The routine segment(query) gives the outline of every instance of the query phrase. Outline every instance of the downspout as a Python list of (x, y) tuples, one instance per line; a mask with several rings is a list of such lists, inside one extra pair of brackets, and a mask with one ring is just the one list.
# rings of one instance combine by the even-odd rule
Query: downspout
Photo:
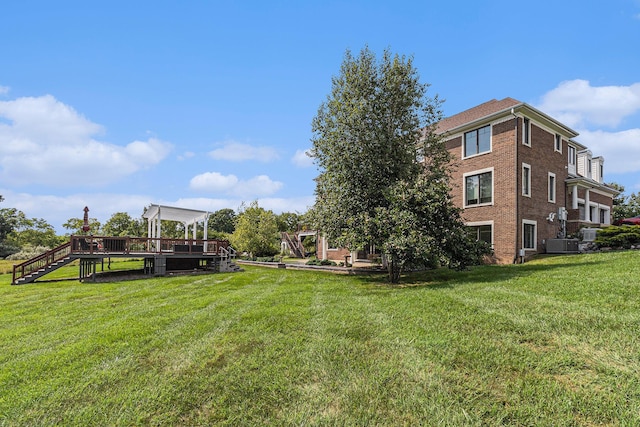
[[(518, 117), (515, 113), (514, 108), (512, 108), (511, 113), (514, 117), (515, 121), (514, 130), (514, 142), (515, 140), (514, 149), (515, 179), (516, 186), (515, 187), (515, 234), (514, 247), (515, 245), (514, 259), (513, 263), (515, 264), (518, 262), (519, 250), (518, 244), (519, 228), (519, 205), (518, 201), (519, 187), (518, 183), (519, 183), (518, 156)], [(522, 184), (520, 182), (520, 187)]]

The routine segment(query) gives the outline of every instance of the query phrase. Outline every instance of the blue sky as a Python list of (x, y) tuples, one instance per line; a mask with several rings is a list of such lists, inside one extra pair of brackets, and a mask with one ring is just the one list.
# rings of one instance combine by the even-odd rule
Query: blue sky
[(630, 192), (640, 190), (640, 0), (515, 2), (509, 1), (246, 1), (242, 2), (166, 1), (52, 2), (28, 0), (3, 4), (0, 22), (0, 194), (6, 198), (0, 207), (16, 207), (30, 217), (44, 218), (62, 233), (65, 220), (82, 216), (85, 204), (102, 223), (114, 213), (124, 211), (138, 218), (146, 204), (157, 203), (214, 211), (254, 200), (270, 210), (304, 212), (313, 202), (315, 167), (302, 153), (310, 147), (311, 121), (329, 90), (347, 49), (357, 52), (366, 45), (379, 54), (386, 48), (397, 54), (412, 55), (422, 81), (431, 84), (430, 93), (445, 99), (444, 115), (451, 115), (491, 99), (509, 96), (533, 105), (580, 132), (577, 139), (605, 158), (605, 180), (619, 182)]

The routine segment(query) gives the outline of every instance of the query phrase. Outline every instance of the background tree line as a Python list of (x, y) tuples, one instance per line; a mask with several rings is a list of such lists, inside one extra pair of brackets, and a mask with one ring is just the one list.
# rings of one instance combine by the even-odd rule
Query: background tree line
[[(280, 251), (280, 232), (294, 232), (304, 223), (304, 216), (295, 212), (287, 212), (276, 214), (269, 210), (259, 207), (257, 202), (252, 202), (248, 206), (244, 206), (237, 212), (229, 208), (221, 209), (212, 213), (209, 218), (207, 231), (208, 237), (231, 241), (236, 249), (243, 252), (249, 252), (257, 256), (272, 256)], [(15, 259), (26, 259), (44, 252), (68, 241), (70, 235), (81, 235), (84, 222), (83, 218), (69, 218), (62, 226), (67, 232), (63, 235), (57, 234), (53, 226), (42, 218), (29, 218), (20, 210), (7, 207), (0, 209), (0, 258), (11, 256)], [(115, 212), (103, 225), (95, 218), (89, 218), (90, 235), (143, 237), (147, 235), (147, 223), (142, 217), (134, 218), (125, 212)], [(163, 237), (172, 238), (184, 238), (185, 227), (183, 223), (172, 221), (163, 221)], [(204, 238), (204, 231), (200, 228), (197, 232), (197, 238)], [(5, 200), (0, 194), (0, 203)]]

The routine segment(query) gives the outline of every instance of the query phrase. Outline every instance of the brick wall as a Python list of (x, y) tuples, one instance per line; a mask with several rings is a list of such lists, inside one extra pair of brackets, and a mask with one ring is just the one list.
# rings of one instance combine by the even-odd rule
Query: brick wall
[(463, 211), (462, 216), (465, 222), (482, 222), (493, 221), (493, 236), (494, 250), (496, 261), (502, 263), (509, 263), (513, 260), (515, 248), (515, 193), (516, 183), (514, 179), (515, 157), (514, 141), (515, 137), (515, 123), (513, 119), (492, 126), (492, 145), (491, 152), (461, 160), (462, 154), (462, 135), (447, 141), (446, 147), (454, 157), (453, 161), (456, 166), (452, 175), (452, 198), (457, 207), (464, 208), (464, 174), (493, 166), (493, 205), (487, 206), (469, 207)]
[[(557, 217), (558, 208), (566, 206), (567, 193), (565, 181), (568, 177), (567, 160), (567, 138), (562, 139), (561, 152), (555, 150), (555, 133), (545, 129), (531, 121), (530, 146), (522, 144), (522, 119), (517, 119), (507, 118), (492, 124), (492, 147), (491, 152), (462, 160), (462, 146), (463, 136), (458, 136), (446, 142), (446, 147), (454, 157), (455, 169), (452, 175), (452, 194), (454, 202), (458, 207), (463, 208), (464, 188), (463, 178), (466, 173), (493, 167), (493, 181), (494, 191), (493, 204), (489, 206), (467, 207), (463, 212), (463, 219), (468, 223), (479, 223), (493, 221), (493, 241), (496, 261), (502, 263), (512, 263), (522, 247), (523, 220), (534, 221), (536, 225), (536, 249), (526, 251), (527, 256), (544, 251), (546, 239), (557, 237), (560, 231), (560, 223)], [(523, 196), (522, 191), (522, 163), (530, 164), (531, 176), (530, 196)], [(555, 174), (555, 202), (549, 202), (549, 172)], [(548, 219), (551, 213), (555, 214), (553, 220)]]
[[(557, 217), (558, 208), (565, 207), (567, 198), (565, 181), (568, 177), (567, 160), (567, 139), (562, 139), (561, 152), (555, 151), (555, 134), (538, 126), (532, 121), (531, 126), (531, 147), (519, 143), (519, 164), (526, 163), (531, 165), (531, 197), (522, 196), (522, 191), (519, 192), (520, 207), (518, 221), (520, 225), (524, 219), (537, 222), (537, 233), (536, 252), (544, 252), (544, 242), (548, 239), (558, 237), (560, 230), (560, 223)], [(549, 202), (549, 172), (555, 173), (555, 202)], [(557, 215), (552, 221), (547, 219), (552, 212)], [(519, 240), (522, 238), (522, 232), (520, 232)], [(517, 242), (522, 247), (522, 241)]]

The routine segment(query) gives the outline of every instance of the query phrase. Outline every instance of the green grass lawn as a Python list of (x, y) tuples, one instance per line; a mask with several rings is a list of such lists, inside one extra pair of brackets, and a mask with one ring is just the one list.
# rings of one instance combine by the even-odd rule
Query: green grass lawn
[(485, 266), (463, 272), (437, 271), (406, 276), (398, 287), (385, 284), (384, 277), (335, 275), (323, 272), (245, 267), (246, 272), (101, 283), (57, 282), (10, 286), (11, 274), (0, 275), (0, 425), (453, 425), (551, 425), (555, 426), (640, 425), (640, 251), (546, 258), (519, 266)]

